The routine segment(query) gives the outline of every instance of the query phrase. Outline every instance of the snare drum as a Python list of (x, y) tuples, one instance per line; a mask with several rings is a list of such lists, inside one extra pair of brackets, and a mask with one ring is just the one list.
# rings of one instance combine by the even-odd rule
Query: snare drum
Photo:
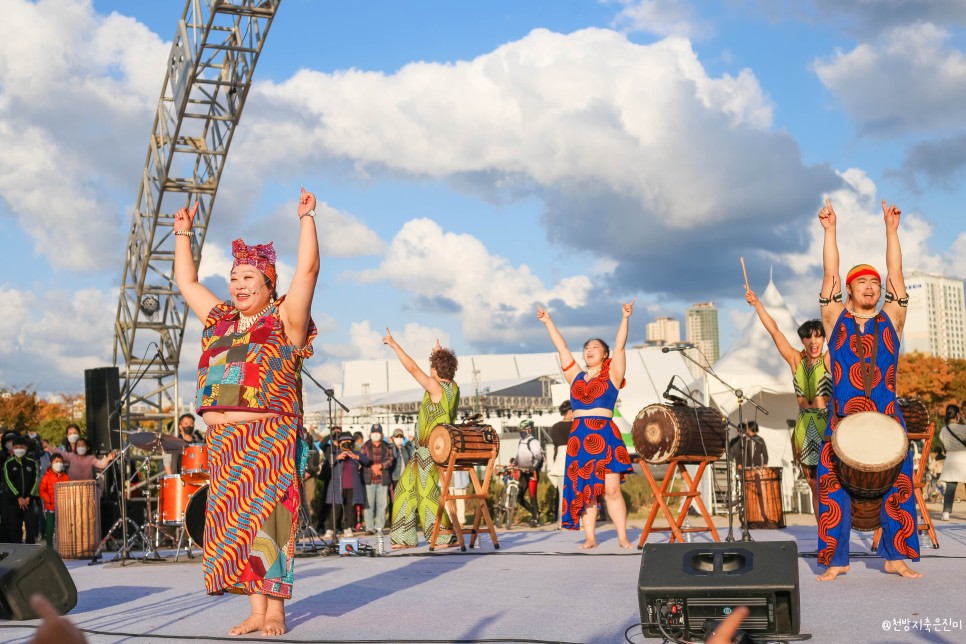
[(782, 469), (778, 467), (755, 467), (744, 469), (745, 509), (749, 528), (756, 529), (780, 529), (785, 528), (781, 485), (782, 481)]
[(726, 434), (725, 424), (720, 414), (707, 407), (691, 407), (675, 405), (654, 404), (646, 407), (639, 412), (633, 423), (632, 436), (639, 456), (649, 463), (656, 464), (665, 463), (676, 457), (687, 458), (720, 457), (725, 448)]
[(181, 476), (186, 482), (194, 484), (198, 486), (207, 482), (209, 478), (208, 469), (208, 457), (207, 446), (203, 443), (192, 443), (184, 447), (181, 458)]
[(158, 523), (162, 525), (181, 526), (184, 522), (185, 511), (190, 497), (202, 486), (191, 483), (176, 475), (168, 475), (160, 478), (158, 484)]
[(431, 432), (428, 443), (428, 448), (433, 459), (439, 466), (448, 464), (451, 456), (455, 453), (456, 461), (464, 465), (476, 464), (485, 465), (491, 459), (496, 457), (499, 450), (499, 441), (496, 433), (492, 427), (487, 425), (461, 425), (439, 424)]
[(852, 510), (853, 528), (860, 530), (874, 530), (879, 527), (882, 498), (894, 485), (908, 452), (908, 440), (904, 429), (896, 420), (889, 416), (875, 412), (859, 412), (841, 419), (833, 432), (832, 447), (837, 458), (836, 472), (840, 483), (852, 496)]
[(59, 482), (54, 485), (56, 536), (55, 548), (62, 558), (85, 558), (94, 556), (99, 540), (100, 530), (99, 497), (96, 482), (92, 480)]

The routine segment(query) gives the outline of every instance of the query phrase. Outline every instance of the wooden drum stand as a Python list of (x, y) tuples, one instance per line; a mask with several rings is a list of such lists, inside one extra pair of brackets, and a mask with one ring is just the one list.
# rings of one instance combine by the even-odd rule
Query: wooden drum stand
[[(494, 525), (487, 506), (488, 492), (499, 447), (499, 439), (492, 427), (468, 421), (460, 425), (439, 424), (431, 433), (428, 446), (432, 457), (442, 471), (441, 478), (441, 496), (434, 527), (429, 539), (429, 550), (433, 552), (438, 534), (452, 532), (458, 538), (461, 551), (466, 551), (465, 532), (471, 535), (469, 547), (474, 549), (478, 535), (488, 532), (495, 549), (500, 549)], [(467, 471), (473, 487), (473, 493), (450, 494), (450, 483), (456, 471)], [(474, 512), (474, 520), (472, 527), (463, 527), (457, 518), (456, 500), (468, 501), (466, 510)], [(440, 529), (444, 510), (448, 513), (453, 527), (452, 531)], [(476, 466), (486, 466), (482, 483), (477, 475)]]
[[(650, 469), (650, 464), (643, 459), (637, 459), (655, 495), (655, 500), (651, 508), (638, 544), (638, 549), (642, 549), (650, 532), (671, 531), (670, 542), (685, 542), (684, 533), (709, 532), (714, 540), (719, 543), (720, 539), (711, 517), (701, 498), (701, 493), (697, 488), (708, 465), (718, 460), (718, 456), (692, 457), (686, 456), (672, 458), (667, 462), (668, 468), (659, 486)], [(693, 500), (705, 522), (705, 526), (691, 527), (683, 527)], [(686, 491), (676, 492), (669, 491), (676, 471), (680, 474), (687, 487)], [(665, 499), (683, 497), (684, 501), (676, 517)], [(670, 527), (653, 527), (659, 509), (663, 512)], [(685, 464), (697, 464), (698, 468), (693, 480), (685, 468)]]
[[(918, 467), (913, 473), (913, 489), (920, 520), (917, 526), (917, 535), (927, 531), (934, 550), (939, 548), (938, 538), (923, 495), (924, 484), (923, 479), (928, 463), (931, 446), (935, 432), (935, 424), (928, 420), (927, 414), (924, 432), (916, 432), (910, 431), (906, 434), (909, 440), (923, 440), (923, 448), (920, 455)], [(901, 406), (909, 424), (914, 424), (915, 410), (910, 408), (911, 404), (907, 401), (915, 399), (898, 399), (905, 402)], [(871, 548), (872, 552), (876, 552), (882, 535), (882, 528), (878, 527), (874, 533)], [(921, 413), (927, 413), (923, 405)]]

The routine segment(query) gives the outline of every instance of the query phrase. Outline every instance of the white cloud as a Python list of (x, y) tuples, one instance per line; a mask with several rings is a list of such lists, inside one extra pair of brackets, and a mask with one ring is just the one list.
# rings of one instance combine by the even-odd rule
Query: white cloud
[[(352, 322), (350, 329), (348, 345), (327, 345), (327, 351), (338, 355), (344, 359), (361, 360), (394, 358), (395, 354), (382, 342), (387, 332), (384, 327), (373, 328), (369, 320)], [(407, 323), (401, 328), (388, 327), (394, 338), (412, 358), (420, 362), (424, 356), (428, 358), (430, 352), (438, 340), (443, 347), (450, 346), (450, 339), (448, 334), (440, 329), (415, 323)]]
[(814, 69), (822, 83), (832, 92), (861, 130), (882, 133), (934, 132), (962, 126), (963, 106), (966, 102), (966, 54), (949, 46), (949, 33), (946, 29), (930, 24), (919, 23), (895, 28), (881, 35), (873, 42), (860, 44), (848, 52), (840, 51), (826, 59), (815, 62)]
[(113, 325), (117, 304), (117, 293), (90, 289), (75, 292), (53, 291), (40, 294), (7, 286), (0, 286), (0, 314), (11, 331), (0, 345), (0, 383), (9, 386), (31, 386), (38, 391), (75, 391), (79, 376), (86, 369), (113, 364)]
[(121, 215), (108, 195), (110, 187), (127, 184), (134, 191), (146, 141), (145, 128), (156, 102), (168, 47), (142, 24), (117, 14), (96, 16), (89, 2), (77, 0), (49, 0), (42, 2), (11, 0), (4, 3), (4, 36), (0, 41), (0, 186), (0, 197), (35, 244), (37, 252), (46, 256), (53, 265), (82, 271), (116, 266), (123, 249)]
[(356, 273), (355, 278), (364, 282), (384, 280), (413, 294), (419, 307), (460, 316), (464, 339), (470, 342), (508, 341), (518, 337), (521, 318), (533, 315), (535, 303), (559, 300), (572, 307), (583, 305), (593, 285), (586, 276), (578, 275), (563, 278), (551, 287), (546, 287), (527, 265), (515, 267), (505, 258), (491, 254), (480, 240), (470, 235), (445, 232), (436, 222), (426, 219), (408, 221), (392, 241), (380, 268)]
[[(878, 194), (876, 184), (860, 169), (851, 169), (841, 173), (846, 185), (842, 188), (824, 196), (830, 199), (837, 215), (837, 239), (840, 255), (840, 269), (843, 277), (852, 266), (861, 263), (870, 263), (880, 271), (885, 279), (885, 234), (881, 204), (882, 196)], [(904, 270), (916, 269), (941, 272), (943, 264), (942, 259), (931, 253), (927, 243), (932, 231), (930, 224), (919, 213), (903, 211), (899, 233)], [(824, 231), (818, 221), (817, 213), (807, 225), (808, 248), (800, 253), (775, 254), (775, 259), (789, 266), (798, 277), (818, 287), (821, 283)], [(903, 204), (897, 204), (901, 211)]]
[(676, 35), (696, 39), (709, 37), (714, 30), (711, 24), (696, 17), (690, 2), (686, 0), (617, 0), (623, 7), (613, 21), (613, 25), (617, 28), (631, 32), (644, 32), (662, 36)]

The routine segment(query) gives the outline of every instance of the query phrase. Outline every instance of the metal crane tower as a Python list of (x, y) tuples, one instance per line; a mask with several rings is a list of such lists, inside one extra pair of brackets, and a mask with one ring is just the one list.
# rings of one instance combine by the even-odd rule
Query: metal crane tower
[(174, 38), (151, 135), (127, 245), (115, 325), (114, 364), (120, 367), (121, 390), (127, 397), (127, 412), (145, 421), (162, 421), (177, 414), (177, 372), (188, 306), (175, 287), (173, 213), (196, 200), (200, 203), (193, 227), (192, 249), (195, 261), (199, 260), (225, 160), (251, 85), (253, 72), (281, 0), (188, 0)]

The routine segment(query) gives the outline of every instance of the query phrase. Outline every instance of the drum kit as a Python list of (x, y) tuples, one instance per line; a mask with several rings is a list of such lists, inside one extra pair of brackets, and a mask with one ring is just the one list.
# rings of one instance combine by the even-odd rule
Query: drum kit
[[(125, 431), (127, 446), (123, 449), (138, 448), (148, 453), (136, 470), (131, 480), (141, 479), (139, 483), (126, 485), (126, 490), (118, 490), (118, 494), (127, 494), (126, 500), (129, 504), (139, 490), (143, 490), (146, 507), (143, 524), (139, 525), (127, 516), (121, 516), (98, 544), (85, 535), (99, 535), (99, 515), (96, 502), (92, 501), (97, 495), (95, 481), (75, 482), (76, 490), (67, 488), (67, 483), (58, 484), (56, 491), (58, 550), (63, 558), (92, 557), (92, 563), (97, 561), (109, 542), (117, 542), (113, 534), (124, 525), (128, 525), (126, 542), (120, 545), (120, 551), (125, 552), (140, 544), (144, 547), (144, 561), (161, 560), (158, 549), (164, 537), (176, 545), (176, 562), (187, 538), (186, 553), (190, 559), (192, 545), (203, 546), (205, 518), (209, 482), (207, 446), (202, 443), (189, 443), (176, 436), (142, 431)], [(162, 454), (180, 454), (181, 474), (151, 474), (152, 464), (158, 461)], [(62, 487), (65, 503), (61, 504)]]

